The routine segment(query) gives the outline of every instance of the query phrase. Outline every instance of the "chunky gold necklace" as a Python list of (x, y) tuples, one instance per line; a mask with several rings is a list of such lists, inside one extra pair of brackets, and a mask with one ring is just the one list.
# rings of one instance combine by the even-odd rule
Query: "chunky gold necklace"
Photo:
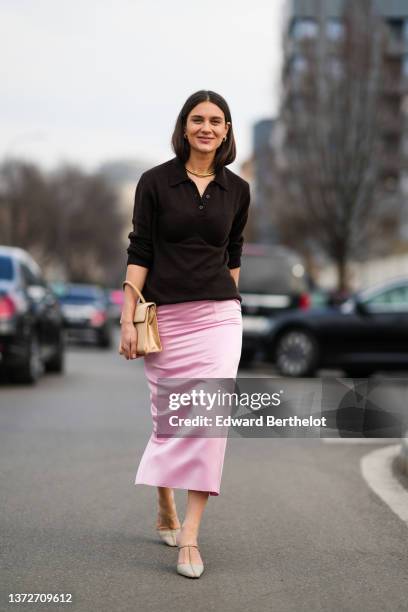
[(198, 177), (206, 177), (211, 176), (215, 174), (215, 171), (210, 172), (205, 174), (197, 173), (191, 170), (186, 167), (186, 170), (190, 173)]

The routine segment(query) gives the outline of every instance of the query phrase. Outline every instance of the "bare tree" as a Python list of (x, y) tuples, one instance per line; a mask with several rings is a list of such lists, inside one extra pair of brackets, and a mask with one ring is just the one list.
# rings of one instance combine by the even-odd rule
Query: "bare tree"
[(103, 284), (117, 283), (124, 271), (119, 268), (124, 262), (124, 247), (122, 240), (125, 223), (124, 216), (119, 207), (117, 194), (100, 174), (86, 175), (78, 168), (71, 166), (64, 166), (54, 173), (51, 179), (57, 216), (55, 250), (66, 271), (66, 275), (71, 281), (82, 282), (99, 282)]
[(127, 222), (120, 208), (116, 192), (101, 174), (86, 174), (79, 168), (71, 166), (62, 166), (46, 177), (35, 165), (11, 159), (0, 167), (0, 243), (27, 249), (46, 271), (59, 270), (65, 280), (83, 282), (96, 282), (107, 285), (116, 285), (123, 278), (126, 256), (123, 235)]
[(0, 196), (0, 240), (2, 244), (19, 246), (28, 250), (35, 249), (37, 245), (45, 242), (46, 230), (52, 204), (52, 199), (46, 179), (40, 171), (34, 164), (15, 160), (9, 160), (0, 167), (0, 183), (1, 187)]
[(299, 74), (288, 75), (298, 80), (288, 99), (289, 106), (283, 113), (287, 133), (286, 146), (286, 168), (280, 168), (280, 199), (276, 207), (276, 220), (282, 241), (309, 255), (317, 250), (335, 263), (338, 271), (338, 290), (347, 290), (347, 265), (351, 259), (360, 259), (389, 251), (391, 242), (396, 235), (399, 223), (400, 205), (397, 188), (399, 160), (398, 155), (400, 117), (397, 97), (387, 99), (387, 91), (397, 87), (399, 75), (387, 61), (388, 36), (384, 21), (374, 12), (371, 0), (347, 3), (344, 13), (344, 32), (341, 40), (334, 42), (327, 39), (324, 14), (321, 14), (317, 40), (305, 42), (301, 49), (303, 65)]

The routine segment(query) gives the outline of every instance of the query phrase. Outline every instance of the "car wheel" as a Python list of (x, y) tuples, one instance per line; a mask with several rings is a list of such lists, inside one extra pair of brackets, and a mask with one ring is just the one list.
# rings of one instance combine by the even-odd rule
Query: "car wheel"
[(44, 365), (41, 356), (40, 344), (36, 334), (32, 334), (28, 343), (26, 360), (17, 368), (14, 368), (11, 373), (12, 380), (16, 382), (30, 384), (35, 384), (44, 372)]
[(375, 373), (375, 370), (371, 368), (354, 368), (349, 367), (351, 368), (344, 368), (344, 371), (345, 377), (350, 378), (367, 378), (371, 376)]
[(280, 374), (284, 376), (301, 377), (312, 375), (315, 373), (318, 357), (318, 347), (317, 342), (310, 332), (302, 329), (290, 329), (282, 333), (277, 341), (274, 358), (275, 364)]
[(239, 367), (244, 368), (250, 368), (254, 363), (255, 355), (254, 351), (246, 351), (242, 350), (239, 365)]
[(97, 343), (99, 347), (103, 348), (108, 349), (112, 348), (112, 336), (109, 334), (103, 334), (99, 336)]
[(46, 362), (45, 367), (46, 371), (50, 372), (61, 373), (64, 371), (65, 359), (65, 346), (63, 333), (61, 331), (55, 353), (54, 354), (51, 359)]

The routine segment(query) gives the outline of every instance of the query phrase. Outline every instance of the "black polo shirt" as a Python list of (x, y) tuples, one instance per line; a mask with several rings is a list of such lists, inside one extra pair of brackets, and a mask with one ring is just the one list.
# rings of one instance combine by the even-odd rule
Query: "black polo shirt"
[(133, 216), (133, 229), (128, 236), (129, 240), (127, 265), (136, 264), (150, 269), (142, 292), (147, 301), (155, 301), (157, 305), (209, 299), (214, 300), (237, 299), (243, 301), (228, 269), (240, 267), (243, 239), (243, 231), (247, 221), (250, 198), (249, 183), (224, 166), (208, 184), (202, 198), (195, 183), (189, 177), (183, 163), (176, 157), (144, 172), (136, 186)]

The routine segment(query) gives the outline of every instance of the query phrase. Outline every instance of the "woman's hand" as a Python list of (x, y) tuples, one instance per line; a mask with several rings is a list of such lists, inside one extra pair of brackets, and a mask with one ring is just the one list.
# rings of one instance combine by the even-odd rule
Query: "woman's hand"
[(137, 356), (137, 331), (133, 323), (130, 322), (126, 323), (121, 323), (121, 334), (119, 346), (119, 354), (122, 354), (127, 360), (131, 359), (135, 359)]

